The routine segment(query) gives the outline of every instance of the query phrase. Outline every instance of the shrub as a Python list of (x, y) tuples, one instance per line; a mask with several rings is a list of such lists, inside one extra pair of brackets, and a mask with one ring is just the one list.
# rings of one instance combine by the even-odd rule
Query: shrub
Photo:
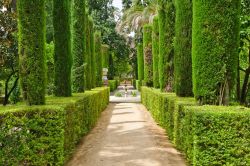
[(159, 27), (158, 16), (155, 16), (153, 20), (153, 24), (152, 37), (152, 46), (153, 62), (153, 82), (154, 88), (159, 88), (159, 74), (158, 70), (159, 54)]
[(191, 164), (195, 166), (198, 165), (206, 166), (215, 165), (242, 165), (247, 166), (250, 162), (250, 144), (249, 140), (250, 134), (250, 126), (248, 125), (250, 122), (250, 109), (242, 107), (232, 106), (228, 107), (218, 106), (195, 106), (196, 104), (194, 98), (187, 98), (177, 97), (172, 93), (161, 93), (159, 90), (142, 87), (142, 102), (149, 110), (154, 118), (161, 126), (165, 128), (170, 139), (177, 147), (177, 148), (185, 153), (187, 158)]
[(54, 79), (55, 83), (55, 95), (58, 96), (70, 96), (72, 95), (71, 88), (71, 68), (72, 64), (71, 47), (71, 42), (70, 37), (71, 39), (70, 20), (70, 0), (53, 0), (53, 15), (54, 37), (55, 47), (54, 49), (55, 53), (55, 57), (54, 61), (55, 65), (55, 75)]
[(91, 53), (92, 57), (91, 59), (91, 63), (92, 83), (91, 82), (92, 88), (94, 88), (96, 87), (96, 77), (97, 67), (95, 51), (94, 31), (94, 25), (93, 18), (91, 18), (90, 21), (90, 39)]
[(143, 44), (144, 62), (144, 80), (147, 86), (153, 86), (153, 68), (152, 45), (152, 25), (144, 25), (143, 30)]
[(175, 91), (178, 96), (186, 97), (187, 96), (193, 96), (192, 79), (192, 25), (192, 0), (177, 0), (175, 4), (176, 10), (175, 32), (174, 53), (174, 69)]
[(109, 88), (98, 88), (91, 91), (88, 91), (83, 94), (74, 94), (73, 97), (67, 98), (49, 97), (47, 100), (47, 106), (38, 106), (28, 107), (21, 105), (17, 107), (0, 107), (0, 147), (1, 148), (0, 155), (1, 158), (0, 165), (63, 165), (73, 151), (76, 145), (84, 135), (86, 135), (95, 124), (99, 116), (101, 111), (105, 109), (109, 101)]
[(236, 80), (238, 61), (239, 35), (239, 18), (240, 0), (231, 1), (219, 0), (204, 1), (202, 0), (195, 0), (193, 3), (193, 26), (192, 30), (193, 32), (192, 36), (193, 40), (192, 45), (193, 77), (194, 94), (196, 99), (198, 100), (203, 104), (227, 104), (230, 91), (233, 89)]
[(139, 91), (141, 91), (142, 81), (140, 80), (136, 80), (136, 89)]
[(175, 16), (174, 5), (172, 1), (173, 0), (158, 0), (159, 8), (158, 7), (159, 25), (159, 73), (159, 77), (160, 87), (161, 91), (173, 91), (173, 72), (174, 72), (173, 68), (173, 64), (174, 50), (173, 46), (174, 34), (174, 26)]
[(84, 92), (85, 81), (84, 78), (85, 77), (84, 70), (84, 66), (83, 66), (85, 61), (84, 56), (85, 56), (84, 51), (85, 53), (85, 46), (84, 44), (86, 40), (85, 35), (85, 21), (86, 23), (85, 16), (85, 0), (74, 0), (72, 4), (72, 54), (73, 59), (72, 72), (72, 88), (73, 92)]
[(143, 50), (143, 46), (140, 42), (137, 46), (137, 57), (138, 73), (138, 80), (142, 81), (144, 78), (144, 59)]
[(19, 40), (18, 38), (19, 52), (19, 68), (20, 82), (23, 94), (24, 99), (26, 100), (28, 105), (38, 105), (45, 104), (45, 91), (46, 87), (45, 66), (45, 40), (46, 42), (45, 35), (46, 35), (45, 30), (45, 0), (40, 0), (31, 2), (28, 0), (17, 1), (18, 21), (18, 30), (19, 28), (18, 34)]
[(117, 80), (110, 80), (109, 79), (108, 84), (110, 88), (110, 92), (112, 92), (117, 89), (118, 83), (117, 85)]

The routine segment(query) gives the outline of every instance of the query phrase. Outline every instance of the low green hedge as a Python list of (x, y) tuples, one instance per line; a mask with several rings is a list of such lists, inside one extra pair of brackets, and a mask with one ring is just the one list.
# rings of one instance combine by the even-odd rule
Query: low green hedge
[(11, 107), (0, 107), (0, 165), (63, 165), (67, 160), (73, 151), (75, 147), (81, 138), (88, 133), (95, 124), (99, 116), (101, 111), (105, 109), (109, 101), (109, 88), (99, 88), (89, 91), (83, 94), (74, 94), (73, 97), (67, 98), (61, 98), (51, 97), (47, 98), (47, 106), (35, 106), (29, 107), (22, 105)]
[(110, 92), (112, 92), (117, 89), (118, 85), (118, 81), (116, 80), (110, 80), (109, 79), (108, 84), (110, 88)]
[(140, 80), (136, 80), (136, 88), (139, 92), (141, 89), (142, 81)]
[(175, 94), (162, 93), (158, 90), (152, 88), (142, 87), (142, 102), (149, 110), (156, 121), (167, 131), (169, 138), (176, 146), (180, 150), (185, 153), (188, 160), (192, 165), (200, 166), (223, 165), (242, 165), (246, 166), (250, 165), (250, 109), (242, 107), (205, 106), (195, 106), (196, 104), (193, 98), (184, 98), (176, 97)]

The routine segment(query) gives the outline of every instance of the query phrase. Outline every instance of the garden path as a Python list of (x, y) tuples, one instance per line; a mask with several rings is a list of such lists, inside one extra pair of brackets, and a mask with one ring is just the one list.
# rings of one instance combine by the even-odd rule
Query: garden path
[(111, 103), (108, 107), (102, 114), (100, 119), (95, 128), (82, 140), (73, 157), (66, 165), (69, 166), (186, 166), (185, 161), (181, 155), (172, 145), (168, 140), (164, 130), (158, 126), (151, 117), (149, 113), (143, 105), (138, 103)]

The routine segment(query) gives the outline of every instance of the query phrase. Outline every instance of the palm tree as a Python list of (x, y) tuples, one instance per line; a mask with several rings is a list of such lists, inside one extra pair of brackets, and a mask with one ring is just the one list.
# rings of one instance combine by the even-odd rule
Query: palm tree
[(119, 34), (130, 34), (131, 32), (140, 33), (142, 29), (142, 28), (145, 24), (152, 23), (153, 19), (154, 16), (157, 15), (157, 0), (142, 0), (144, 1), (138, 0), (133, 0), (132, 5), (131, 7), (124, 11), (124, 13), (120, 21), (120, 23), (119, 21), (116, 28)]

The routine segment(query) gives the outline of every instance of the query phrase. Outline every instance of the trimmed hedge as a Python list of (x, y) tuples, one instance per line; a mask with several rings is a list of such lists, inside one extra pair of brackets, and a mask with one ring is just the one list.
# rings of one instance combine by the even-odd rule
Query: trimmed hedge
[(85, 36), (85, 21), (86, 23), (85, 16), (85, 0), (74, 0), (72, 4), (72, 10), (73, 8), (72, 17), (72, 54), (73, 58), (72, 73), (72, 88), (73, 92), (84, 92), (85, 82), (84, 64), (85, 60), (84, 61), (85, 51), (85, 44), (84, 44), (86, 39)]
[(142, 81), (140, 80), (136, 80), (136, 89), (139, 91), (141, 91)]
[(54, 53), (55, 75), (54, 79), (55, 83), (55, 94), (56, 96), (60, 96), (67, 97), (72, 95), (71, 78), (72, 57), (71, 52), (71, 40), (70, 19), (71, 15), (70, 8), (70, 0), (53, 0), (53, 17), (54, 35), (55, 49), (54, 47), (55, 55)]
[(159, 77), (160, 87), (161, 91), (165, 91), (172, 92), (174, 87), (173, 88), (174, 82), (174, 75), (173, 77), (174, 70), (173, 66), (174, 50), (173, 46), (174, 38), (174, 30), (175, 14), (174, 5), (172, 0), (158, 0), (158, 4), (159, 8), (158, 7), (159, 25), (159, 73)]
[(186, 97), (187, 96), (193, 96), (192, 79), (192, 13), (193, 15), (192, 8), (192, 0), (176, 0), (175, 3), (176, 11), (175, 32), (174, 53), (174, 68), (175, 92), (178, 96)]
[(201, 104), (227, 104), (230, 93), (234, 88), (236, 80), (238, 61), (239, 35), (239, 28), (240, 0), (229, 1), (221, 0), (211, 0), (207, 1), (201, 0), (195, 0), (193, 3), (193, 36), (192, 58), (193, 64), (193, 86), (195, 98), (200, 101)]
[(142, 82), (142, 81), (144, 78), (144, 59), (143, 50), (143, 46), (140, 42), (137, 46), (137, 64), (138, 68), (137, 66), (138, 70), (138, 87), (136, 83), (136, 86), (138, 88), (141, 86)]
[(144, 80), (147, 86), (153, 87), (153, 65), (152, 48), (152, 25), (146, 24), (148, 25), (144, 25), (143, 30), (143, 45), (144, 63)]
[(30, 0), (23, 0), (17, 1), (18, 21), (18, 28), (19, 62), (19, 68), (20, 82), (22, 89), (24, 99), (26, 100), (28, 105), (38, 105), (45, 104), (46, 79), (45, 56), (45, 40), (46, 42), (45, 34), (46, 36), (45, 27), (45, 0), (39, 0), (30, 2)]
[(39, 106), (28, 107), (19, 105), (18, 107), (4, 107), (0, 108), (0, 159), (0, 165), (63, 165), (67, 160), (82, 137), (88, 133), (95, 124), (102, 110), (104, 110), (109, 101), (109, 88), (99, 88), (80, 94), (75, 94), (70, 98), (49, 97), (47, 100), (48, 106)]
[(152, 46), (153, 62), (153, 87), (155, 88), (159, 88), (159, 72), (158, 67), (159, 69), (158, 65), (159, 61), (159, 25), (158, 16), (155, 16), (153, 20), (153, 24), (152, 39)]
[(118, 83), (118, 81), (116, 80), (108, 80), (108, 85), (110, 88), (110, 92), (112, 92), (117, 89)]
[(149, 110), (156, 121), (166, 130), (170, 140), (176, 145), (178, 149), (185, 153), (188, 160), (193, 166), (228, 165), (240, 165), (248, 166), (250, 163), (250, 128), (249, 124), (250, 122), (250, 109), (243, 107), (237, 107), (233, 106), (229, 107), (215, 106), (195, 106), (196, 104), (194, 98), (185, 98), (177, 97), (172, 93), (162, 93), (158, 90), (146, 87), (142, 87), (142, 102)]
[(102, 53), (101, 46), (102, 41), (101, 36), (101, 32), (97, 31), (96, 33), (95, 31), (94, 38), (94, 42), (95, 46), (94, 44), (95, 54), (94, 52), (97, 61), (96, 62), (96, 83), (97, 87), (101, 87), (103, 85), (102, 80)]

